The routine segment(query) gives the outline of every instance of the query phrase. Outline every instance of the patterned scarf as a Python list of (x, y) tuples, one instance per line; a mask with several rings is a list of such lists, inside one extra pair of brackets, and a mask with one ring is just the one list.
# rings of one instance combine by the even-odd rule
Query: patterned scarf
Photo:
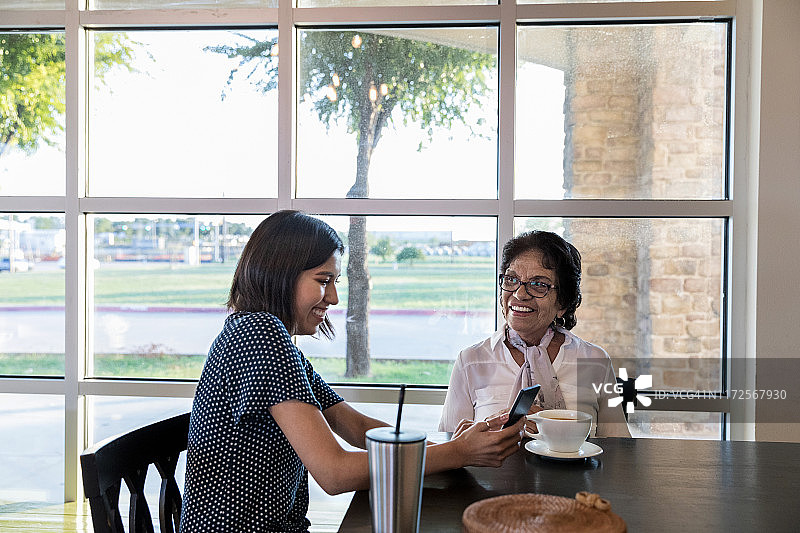
[(549, 358), (547, 351), (548, 346), (554, 335), (553, 329), (549, 327), (538, 345), (528, 346), (511, 327), (507, 325), (506, 336), (511, 345), (518, 349), (524, 356), (524, 362), (520, 369), (510, 394), (508, 408), (512, 405), (519, 390), (537, 384), (542, 386), (533, 404), (545, 409), (566, 409), (566, 404), (558, 380)]

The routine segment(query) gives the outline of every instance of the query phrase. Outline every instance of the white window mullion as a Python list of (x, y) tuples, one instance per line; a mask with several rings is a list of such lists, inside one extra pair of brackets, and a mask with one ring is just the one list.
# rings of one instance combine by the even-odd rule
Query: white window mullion
[(79, 393), (79, 381), (83, 378), (85, 358), (86, 296), (85, 271), (85, 218), (79, 207), (79, 198), (85, 195), (86, 75), (86, 43), (84, 31), (79, 22), (79, 0), (71, 0), (66, 11), (65, 39), (66, 45), (66, 190), (65, 213), (66, 240), (65, 287), (65, 366), (64, 371), (65, 441), (64, 501), (75, 501), (83, 496), (78, 459), (86, 444), (84, 421), (85, 414), (83, 397)]
[(678, 0), (680, 1), (598, 2), (558, 3), (540, 4), (527, 3), (518, 5), (517, 14), (520, 21), (529, 22), (546, 21), (563, 22), (584, 20), (585, 21), (604, 21), (616, 19), (660, 20), (677, 19), (707, 19), (732, 16), (735, 12), (737, 0), (721, 0), (711, 1), (707, 0), (691, 1)]
[[(730, 161), (731, 173), (730, 193), (735, 202), (733, 220), (728, 244), (730, 249), (726, 259), (730, 273), (728, 281), (728, 326), (727, 345), (722, 348), (728, 349), (728, 389), (751, 390), (756, 389), (755, 369), (755, 364), (730, 365), (734, 359), (756, 359), (756, 310), (758, 239), (758, 195), (761, 83), (761, 15), (750, 0), (740, 0), (741, 7), (734, 22), (734, 34), (731, 53), (733, 81), (732, 85), (730, 143), (733, 156)], [(729, 438), (733, 440), (755, 440), (755, 400), (732, 402), (729, 423)], [(747, 369), (743, 374), (732, 374), (732, 368)]]
[[(278, 41), (279, 54), (278, 59), (278, 159), (277, 169), (278, 187), (278, 209), (290, 208), (294, 190), (293, 186), (295, 169), (295, 122), (296, 113), (295, 90), (296, 83), (295, 68), (297, 61), (295, 30), (293, 26), (294, 6), (293, 0), (279, 0)], [(268, 172), (263, 178), (268, 179)]]
[(217, 9), (209, 8), (198, 8), (196, 9), (135, 9), (127, 10), (121, 9), (81, 11), (80, 16), (80, 22), (85, 27), (144, 28), (155, 28), (160, 26), (217, 27), (229, 27), (273, 24), (277, 23), (277, 10), (273, 8)]
[[(155, 214), (167, 213), (172, 214), (188, 214), (262, 214), (272, 212), (277, 208), (277, 201), (273, 198), (205, 198), (121, 197), (86, 197), (78, 199), (80, 212), (84, 213)], [(265, 174), (275, 171), (270, 169), (264, 169)]]
[(513, 237), (514, 207), (515, 136), (515, 108), (516, 48), (516, 27), (517, 7), (514, 2), (502, 2), (501, 9), (499, 54), (498, 131), (498, 205), (497, 269), (499, 269), (503, 244)]

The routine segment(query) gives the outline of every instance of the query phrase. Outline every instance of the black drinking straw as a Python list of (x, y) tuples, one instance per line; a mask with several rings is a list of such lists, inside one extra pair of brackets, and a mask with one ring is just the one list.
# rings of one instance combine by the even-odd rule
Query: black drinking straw
[(398, 411), (395, 429), (395, 433), (398, 434), (400, 433), (400, 426), (402, 411), (402, 407), (403, 407), (406, 384), (402, 384), (400, 387), (399, 399), (398, 404)]

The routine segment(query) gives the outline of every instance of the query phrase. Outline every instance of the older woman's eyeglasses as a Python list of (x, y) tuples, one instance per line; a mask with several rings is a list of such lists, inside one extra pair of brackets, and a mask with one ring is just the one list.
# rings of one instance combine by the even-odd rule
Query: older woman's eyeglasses
[(546, 296), (551, 289), (557, 289), (558, 286), (535, 280), (524, 282), (513, 276), (501, 274), (499, 277), (499, 285), (502, 290), (509, 292), (515, 292), (520, 286), (524, 286), (527, 294), (535, 298), (541, 298)]

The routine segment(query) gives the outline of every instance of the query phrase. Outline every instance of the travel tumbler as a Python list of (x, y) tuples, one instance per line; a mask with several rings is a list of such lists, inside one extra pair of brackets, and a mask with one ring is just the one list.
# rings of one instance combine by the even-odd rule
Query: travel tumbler
[(426, 449), (426, 433), (418, 431), (402, 431), (398, 433), (391, 427), (372, 428), (366, 432), (366, 442), (369, 462), (370, 480), (370, 503), (372, 518), (372, 532), (377, 533), (416, 533), (419, 528), (423, 477)]

